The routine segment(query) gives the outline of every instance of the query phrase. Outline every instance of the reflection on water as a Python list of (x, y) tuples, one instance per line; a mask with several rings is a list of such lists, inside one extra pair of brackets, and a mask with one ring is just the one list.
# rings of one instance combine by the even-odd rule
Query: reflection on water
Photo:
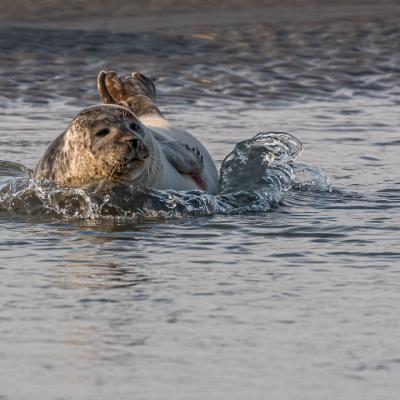
[[(369, 6), (329, 4), (329, 13), (315, 5), (307, 12), (294, 12), (280, 1), (280, 13), (271, 7), (265, 15), (247, 5), (249, 20), (226, 13), (222, 21), (186, 19), (176, 14), (173, 28), (154, 29), (141, 17), (136, 20), (143, 33), (124, 28), (125, 20), (106, 19), (116, 29), (96, 31), (88, 20), (84, 30), (66, 30), (59, 26), (0, 27), (0, 159), (10, 161), (1, 165), (0, 298), (0, 399), (133, 399), (224, 399), (241, 398), (260, 399), (398, 399), (398, 335), (400, 195), (399, 121), (400, 35), (397, 3), (387, 1)], [(28, 168), (33, 168), (45, 148), (66, 126), (79, 109), (97, 102), (94, 78), (102, 68), (126, 72), (139, 69), (156, 78), (161, 106), (171, 120), (191, 130), (207, 147), (219, 166), (238, 143), (239, 147), (224, 163), (222, 177), (226, 190), (220, 197), (205, 197), (200, 193), (136, 192), (139, 208), (153, 201), (148, 209), (167, 212), (174, 202), (184, 218), (143, 221), (114, 217), (136, 212), (138, 205), (128, 202), (133, 188), (104, 188), (101, 194), (70, 191), (30, 181)], [(246, 140), (258, 132), (288, 132), (284, 139), (260, 136), (266, 146), (246, 148)], [(110, 218), (94, 214), (107, 198), (109, 207), (102, 209)], [(299, 144), (301, 140), (304, 150), (298, 163)], [(285, 145), (276, 151), (275, 141)]]
[[(95, 265), (84, 261), (81, 254), (75, 257), (71, 255), (65, 259), (65, 263), (63, 263), (63, 273), (59, 275), (61, 279), (58, 286), (63, 289), (75, 289), (84, 288), (104, 290), (105, 289), (111, 289), (126, 288), (144, 284), (150, 280), (143, 271), (136, 271), (133, 263), (128, 266), (110, 262), (102, 263)], [(107, 298), (102, 298), (95, 301), (107, 301)], [(116, 253), (122, 252), (116, 245), (116, 247)], [(81, 302), (91, 301), (89, 299), (82, 299)], [(56, 281), (53, 285), (57, 286)], [(119, 240), (114, 237), (113, 240)], [(136, 262), (140, 260), (139, 256)]]

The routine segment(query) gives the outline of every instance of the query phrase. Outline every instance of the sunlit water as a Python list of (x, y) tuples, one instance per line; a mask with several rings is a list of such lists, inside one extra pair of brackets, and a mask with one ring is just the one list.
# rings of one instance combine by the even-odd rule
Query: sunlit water
[[(25, 169), (14, 164), (1, 163), (0, 214), (2, 225), (0, 247), (1, 298), (0, 303), (0, 399), (267, 399), (398, 399), (400, 360), (399, 332), (400, 268), (400, 118), (400, 31), (397, 20), (372, 16), (366, 20), (290, 24), (266, 23), (215, 26), (138, 34), (0, 27), (0, 141), (1, 159), (31, 168), (51, 141), (82, 107), (96, 103), (95, 76), (100, 69), (111, 68), (123, 73), (138, 69), (155, 77), (161, 106), (171, 120), (189, 129), (206, 145), (219, 167), (236, 145), (260, 132), (287, 132), (302, 141), (303, 153), (280, 146), (277, 154), (297, 157), (274, 157), (275, 164), (240, 165), (240, 157), (228, 158), (221, 173), (226, 190), (218, 197), (200, 193), (155, 192), (126, 187), (100, 188), (98, 192), (74, 192), (30, 180)], [(260, 162), (276, 151), (264, 145), (270, 138), (261, 137)]]

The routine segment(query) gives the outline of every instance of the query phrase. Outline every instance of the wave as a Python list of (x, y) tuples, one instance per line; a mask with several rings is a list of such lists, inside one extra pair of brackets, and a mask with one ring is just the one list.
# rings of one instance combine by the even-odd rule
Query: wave
[(306, 164), (294, 162), (302, 152), (302, 144), (295, 136), (283, 132), (262, 132), (247, 140), (239, 142), (222, 163), (220, 173), (221, 192), (217, 195), (211, 195), (202, 191), (191, 191), (157, 190), (129, 185), (101, 182), (89, 188), (65, 188), (45, 180), (37, 181), (32, 178), (32, 171), (20, 164), (0, 160), (0, 211), (10, 214), (28, 215), (42, 218), (74, 220), (87, 219), (105, 219), (145, 221), (222, 214), (228, 215), (266, 212), (279, 206), (288, 190), (315, 191), (331, 191), (332, 187), (327, 176), (319, 168)]

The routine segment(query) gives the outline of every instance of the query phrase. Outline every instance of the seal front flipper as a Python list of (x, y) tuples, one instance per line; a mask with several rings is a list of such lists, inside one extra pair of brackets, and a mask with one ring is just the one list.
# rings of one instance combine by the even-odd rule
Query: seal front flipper
[(166, 157), (170, 164), (174, 166), (177, 171), (182, 174), (195, 175), (199, 175), (203, 171), (204, 167), (204, 162), (203, 157), (197, 147), (190, 147), (189, 145), (182, 143), (178, 141), (158, 141), (158, 142), (162, 149), (163, 153)]
[(98, 89), (100, 97), (103, 103), (108, 104), (112, 103), (122, 105), (129, 108), (139, 117), (143, 115), (154, 114), (162, 116), (161, 112), (155, 104), (156, 92), (154, 84), (151, 79), (138, 72), (134, 72), (131, 76), (119, 77), (115, 72), (111, 71), (109, 72), (101, 71), (98, 76), (97, 81)]

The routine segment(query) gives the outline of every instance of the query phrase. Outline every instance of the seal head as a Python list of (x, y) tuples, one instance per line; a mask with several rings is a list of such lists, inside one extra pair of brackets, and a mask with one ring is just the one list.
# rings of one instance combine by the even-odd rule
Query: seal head
[(154, 147), (154, 139), (151, 134), (147, 134), (146, 129), (131, 110), (121, 106), (108, 104), (90, 107), (83, 110), (72, 120), (67, 131), (58, 137), (49, 147), (35, 169), (34, 175), (35, 179), (47, 179), (63, 186), (81, 187), (100, 180), (141, 184), (152, 169), (152, 154)]

